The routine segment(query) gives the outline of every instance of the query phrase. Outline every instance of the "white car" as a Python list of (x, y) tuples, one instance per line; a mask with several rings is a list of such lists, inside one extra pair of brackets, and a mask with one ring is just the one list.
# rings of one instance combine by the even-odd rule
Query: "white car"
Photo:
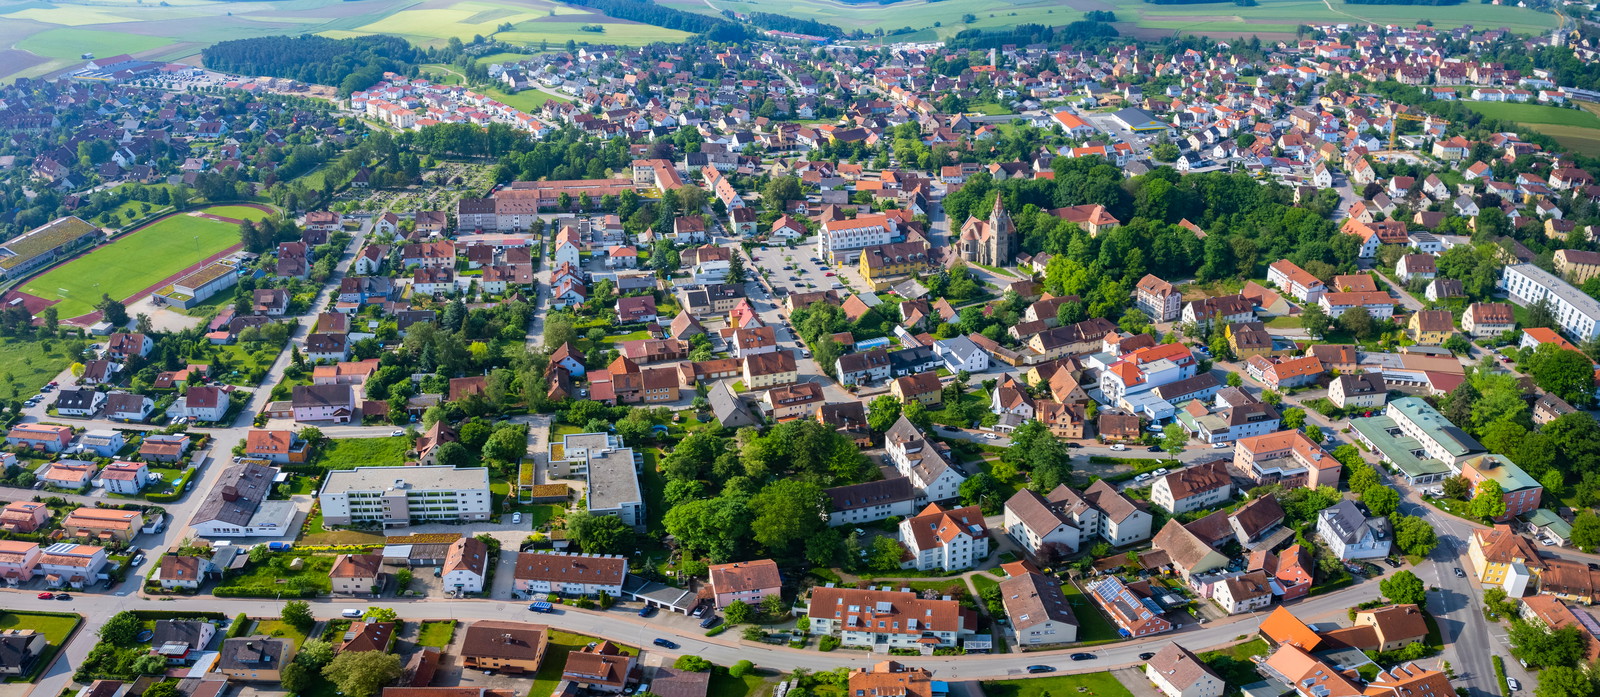
[(406, 431), (397, 429), (391, 432), (391, 437), (395, 437), (404, 436)]
[(997, 440), (998, 436), (994, 434), (990, 433), (985, 433), (987, 434), (983, 434), (983, 438), (987, 440)]
[(1152, 475), (1149, 473), (1142, 473), (1133, 478), (1135, 481), (1142, 482), (1151, 479)]
[(1521, 689), (1520, 683), (1517, 679), (1507, 677), (1507, 684), (1511, 691), (1517, 691)]
[(515, 512), (512, 517), (512, 524), (520, 524), (522, 521), (522, 512)]
[(1113, 451), (1123, 451), (1128, 450), (1126, 446), (1122, 444), (1112, 444), (1109, 449)]
[(1164, 476), (1168, 473), (1168, 469), (1164, 468), (1159, 468), (1153, 472), (1154, 476)]

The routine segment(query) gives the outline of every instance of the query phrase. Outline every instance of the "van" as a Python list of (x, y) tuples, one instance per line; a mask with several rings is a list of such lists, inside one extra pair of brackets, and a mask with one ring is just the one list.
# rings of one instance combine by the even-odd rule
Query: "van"
[(364, 611), (360, 609), (350, 608), (346, 608), (341, 611), (341, 615), (346, 618), (360, 618), (364, 615)]

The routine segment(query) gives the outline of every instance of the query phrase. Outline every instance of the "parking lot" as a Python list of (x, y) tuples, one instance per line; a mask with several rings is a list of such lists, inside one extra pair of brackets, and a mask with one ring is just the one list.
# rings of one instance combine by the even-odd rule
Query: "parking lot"
[(792, 249), (780, 246), (752, 248), (751, 252), (754, 267), (761, 270), (780, 297), (795, 292), (812, 292), (820, 290), (834, 289), (843, 295), (849, 292), (837, 273), (815, 256), (816, 248), (814, 238)]

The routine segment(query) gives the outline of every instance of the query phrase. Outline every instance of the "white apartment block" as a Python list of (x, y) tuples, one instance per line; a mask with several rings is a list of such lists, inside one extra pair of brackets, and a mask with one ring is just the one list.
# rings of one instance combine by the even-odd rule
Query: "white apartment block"
[(1504, 267), (1500, 286), (1507, 291), (1513, 303), (1522, 306), (1530, 306), (1541, 300), (1546, 300), (1554, 313), (1562, 331), (1570, 337), (1579, 340), (1591, 340), (1600, 335), (1600, 303), (1565, 281), (1531, 264), (1517, 264)]
[(853, 219), (824, 222), (818, 242), (818, 256), (832, 263), (856, 263), (863, 248), (886, 244), (892, 241), (897, 224), (885, 214), (859, 216)]
[(913, 558), (901, 565), (923, 571), (938, 569), (953, 571), (972, 567), (987, 557), (989, 552), (989, 535), (981, 509), (976, 506), (954, 509), (945, 509), (935, 504), (931, 504), (918, 515), (904, 520), (899, 525), (900, 541), (911, 551)]
[(418, 467), (371, 467), (331, 471), (319, 496), (325, 521), (332, 525), (380, 524), (386, 528), (407, 526), (413, 522), (488, 521), (492, 510), (488, 468), (456, 468), (445, 466), (422, 466)]

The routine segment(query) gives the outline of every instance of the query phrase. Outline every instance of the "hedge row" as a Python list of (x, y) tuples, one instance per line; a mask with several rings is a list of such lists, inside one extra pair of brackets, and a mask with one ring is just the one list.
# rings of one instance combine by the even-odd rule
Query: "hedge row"
[(136, 610), (136, 615), (144, 619), (156, 620), (167, 619), (189, 619), (222, 620), (228, 619), (226, 614), (221, 612), (178, 610)]
[(244, 635), (250, 624), (248, 617), (245, 613), (241, 612), (234, 619), (228, 630), (227, 638), (238, 638)]
[(244, 587), (221, 587), (214, 589), (213, 595), (217, 597), (272, 598), (280, 597), (289, 599), (298, 598), (316, 598), (319, 592), (317, 589), (286, 589), (275, 587), (248, 586)]

